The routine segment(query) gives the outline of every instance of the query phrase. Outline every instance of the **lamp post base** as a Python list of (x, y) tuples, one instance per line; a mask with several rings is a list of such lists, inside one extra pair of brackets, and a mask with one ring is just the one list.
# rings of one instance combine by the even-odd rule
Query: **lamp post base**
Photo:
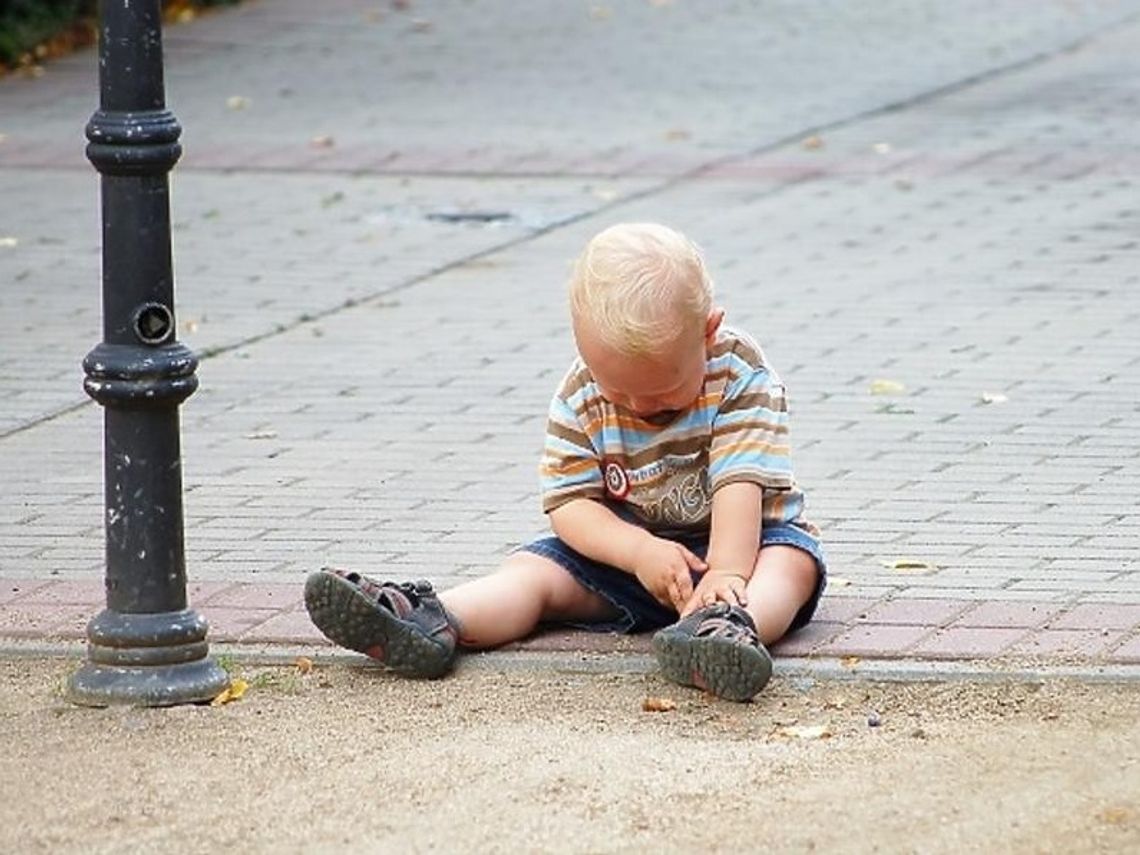
[(67, 697), (71, 702), (86, 706), (130, 705), (156, 707), (210, 701), (229, 685), (230, 679), (224, 670), (208, 656), (207, 623), (192, 609), (169, 613), (129, 614), (106, 610), (94, 618), (88, 626), (88, 661), (68, 680)]

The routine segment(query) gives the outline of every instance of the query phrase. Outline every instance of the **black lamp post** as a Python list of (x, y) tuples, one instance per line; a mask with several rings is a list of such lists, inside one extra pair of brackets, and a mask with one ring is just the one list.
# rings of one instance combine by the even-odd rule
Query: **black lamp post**
[(88, 623), (88, 660), (70, 680), (69, 699), (83, 705), (129, 704), (159, 706), (208, 700), (228, 685), (227, 674), (208, 656), (207, 623), (187, 605), (178, 406), (197, 388), (195, 355), (176, 340), (171, 253), (168, 174), (180, 155), (180, 124), (165, 107), (160, 0), (100, 0), (100, 105), (87, 126), (87, 156), (101, 175), (103, 242), (103, 340), (84, 360), (86, 392), (105, 408), (104, 440), (106, 556), (106, 609)]

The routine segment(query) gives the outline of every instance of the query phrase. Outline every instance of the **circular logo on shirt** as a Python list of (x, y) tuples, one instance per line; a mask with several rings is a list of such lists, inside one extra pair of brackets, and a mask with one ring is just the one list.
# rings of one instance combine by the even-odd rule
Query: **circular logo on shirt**
[(623, 499), (628, 495), (630, 488), (629, 478), (625, 470), (618, 463), (611, 461), (605, 464), (603, 472), (607, 494), (616, 499)]

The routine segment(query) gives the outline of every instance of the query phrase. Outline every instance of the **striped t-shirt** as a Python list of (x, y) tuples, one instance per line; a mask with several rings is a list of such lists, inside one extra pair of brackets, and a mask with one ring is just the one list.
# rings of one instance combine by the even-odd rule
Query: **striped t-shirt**
[(784, 385), (766, 362), (761, 348), (745, 334), (721, 326), (707, 362), (703, 391), (689, 407), (673, 415), (666, 424), (654, 424), (604, 399), (584, 361), (576, 358), (551, 401), (543, 459), (540, 467), (543, 508), (547, 513), (576, 498), (606, 500), (617, 512), (630, 516), (655, 534), (672, 536), (709, 530), (712, 494), (723, 485), (741, 481), (758, 483), (762, 489), (762, 523), (793, 523), (816, 535), (816, 528), (802, 517), (804, 498), (793, 475), (788, 438), (788, 416)]

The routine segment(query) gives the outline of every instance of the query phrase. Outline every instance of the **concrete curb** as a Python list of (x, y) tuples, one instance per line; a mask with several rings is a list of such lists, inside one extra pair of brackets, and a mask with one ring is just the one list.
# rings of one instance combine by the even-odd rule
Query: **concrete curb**
[[(969, 660), (955, 661), (862, 659), (852, 663), (849, 659), (788, 657), (775, 659), (775, 675), (808, 689), (812, 682), (956, 682), (1036, 684), (1059, 680), (1088, 684), (1140, 684), (1140, 665), (1094, 663), (1035, 663), (1024, 660)], [(457, 671), (542, 671), (593, 674), (651, 674), (658, 669), (652, 656), (644, 653), (611, 653), (541, 652), (512, 650), (467, 654), (460, 661)], [(286, 665), (305, 655), (317, 664), (374, 668), (369, 661), (356, 654), (301, 646), (212, 643), (211, 654), (251, 665)], [(4, 640), (0, 643), (0, 659), (83, 659), (86, 645), (78, 643)]]

